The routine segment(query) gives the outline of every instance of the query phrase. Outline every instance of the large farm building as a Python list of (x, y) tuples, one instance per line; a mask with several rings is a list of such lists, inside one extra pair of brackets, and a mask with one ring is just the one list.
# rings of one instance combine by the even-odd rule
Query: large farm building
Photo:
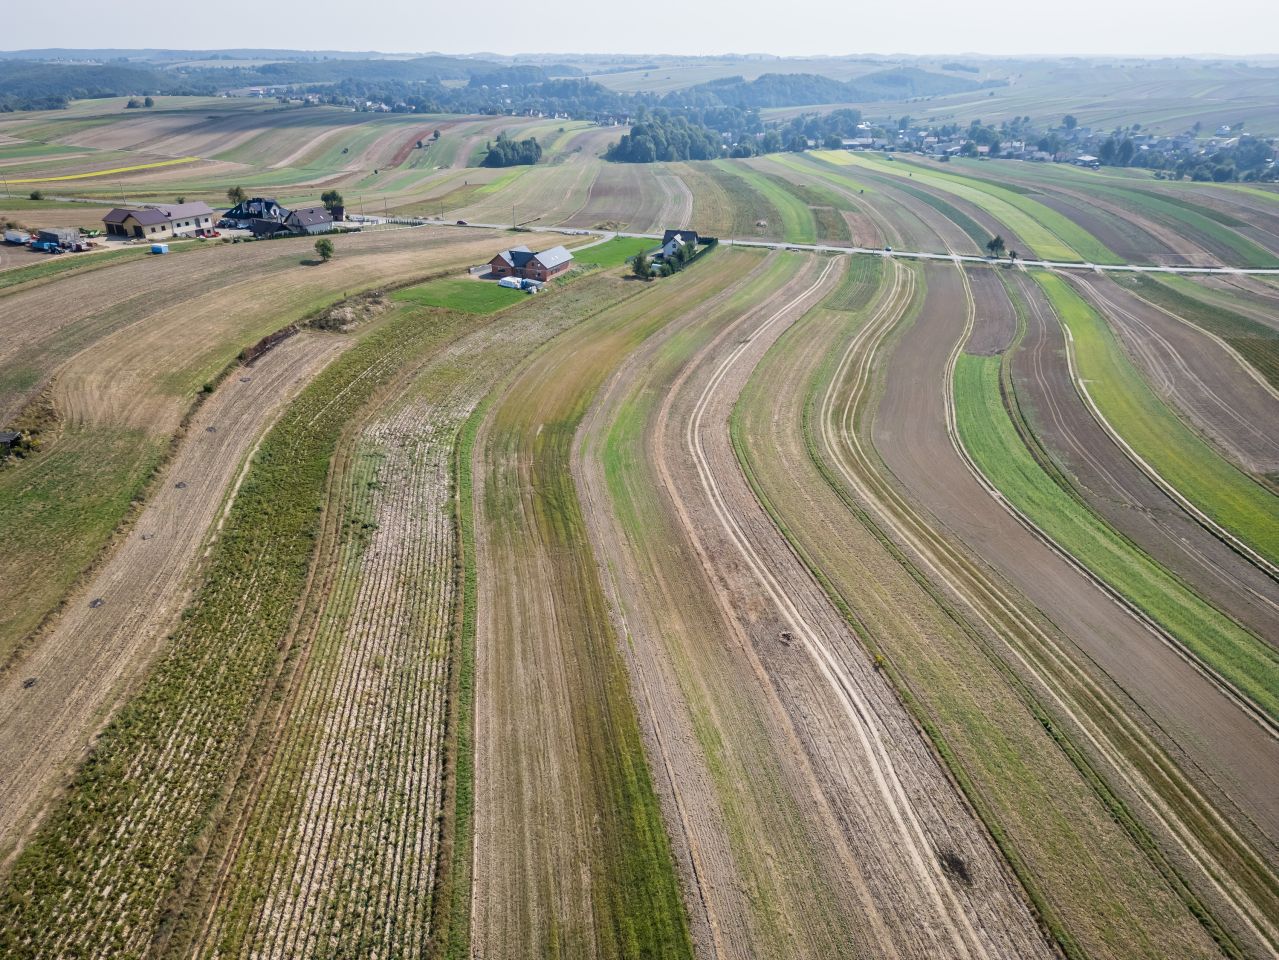
[(514, 277), (527, 280), (546, 281), (565, 272), (571, 264), (573, 259), (572, 254), (561, 245), (534, 254), (527, 246), (521, 245), (499, 253), (489, 263), (492, 275), (497, 278)]
[(162, 239), (175, 236), (191, 235), (213, 229), (213, 211), (205, 202), (198, 202), (136, 208), (115, 208), (102, 219), (108, 235), (152, 239)]

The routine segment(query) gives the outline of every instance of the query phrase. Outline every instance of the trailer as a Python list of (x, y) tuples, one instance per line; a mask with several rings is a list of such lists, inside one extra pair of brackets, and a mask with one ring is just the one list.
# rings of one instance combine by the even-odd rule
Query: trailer
[(19, 245), (26, 245), (32, 240), (31, 234), (23, 230), (11, 229), (4, 230), (3, 239), (5, 243)]

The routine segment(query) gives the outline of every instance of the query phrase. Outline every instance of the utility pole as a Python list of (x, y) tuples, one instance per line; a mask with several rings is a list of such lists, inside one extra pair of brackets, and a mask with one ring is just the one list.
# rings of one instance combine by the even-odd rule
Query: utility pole
[(7, 178), (2, 174), (0, 174), (0, 179), (4, 179), (4, 185), (6, 198), (10, 198), (9, 187), (8, 189)]
[(512, 207), (512, 224), (513, 230), (517, 226), (515, 209), (515, 205), (513, 202)]

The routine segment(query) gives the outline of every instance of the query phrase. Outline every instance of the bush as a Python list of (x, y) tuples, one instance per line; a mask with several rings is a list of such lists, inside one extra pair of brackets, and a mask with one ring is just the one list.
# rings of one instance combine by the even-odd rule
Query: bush
[(35, 201), (40, 201), (44, 199), (42, 191), (38, 190), (33, 190), (29, 195), (30, 200)]

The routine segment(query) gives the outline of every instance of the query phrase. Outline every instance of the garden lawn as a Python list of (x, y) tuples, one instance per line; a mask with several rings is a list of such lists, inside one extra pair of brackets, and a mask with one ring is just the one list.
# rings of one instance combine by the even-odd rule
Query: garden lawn
[(472, 314), (489, 314), (512, 305), (527, 295), (524, 291), (502, 287), (495, 282), (466, 278), (443, 278), (400, 290), (392, 294), (393, 300), (449, 309)]

